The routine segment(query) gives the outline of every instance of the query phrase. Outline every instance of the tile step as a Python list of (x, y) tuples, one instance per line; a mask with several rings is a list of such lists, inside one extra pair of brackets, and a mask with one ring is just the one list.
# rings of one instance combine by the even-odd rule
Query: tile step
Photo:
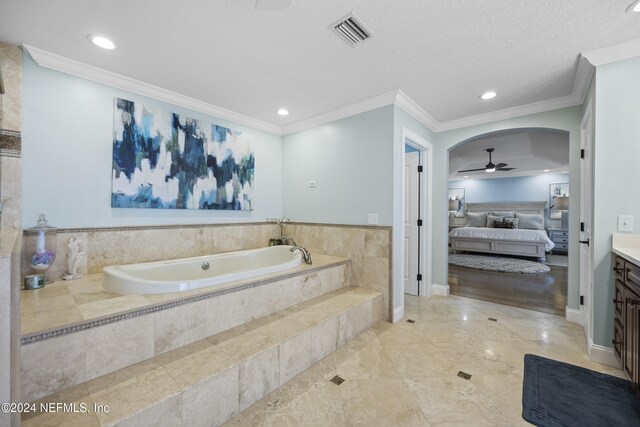
[[(123, 425), (204, 426), (219, 425), (287, 382), (367, 329), (382, 318), (382, 294), (366, 288), (348, 287), (333, 291), (299, 304), (100, 377), (46, 397), (34, 403), (38, 412), (23, 414), (22, 426), (58, 425), (111, 426)], [(44, 405), (58, 405), (53, 412), (39, 412)]]

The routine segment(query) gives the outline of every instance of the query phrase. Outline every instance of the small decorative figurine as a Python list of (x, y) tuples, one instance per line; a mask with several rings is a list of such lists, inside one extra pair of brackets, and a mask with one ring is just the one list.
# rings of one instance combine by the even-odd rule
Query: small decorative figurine
[(82, 275), (78, 273), (78, 268), (79, 264), (85, 257), (85, 252), (80, 250), (80, 237), (71, 237), (68, 242), (67, 264), (68, 274), (62, 277), (65, 280), (73, 280), (82, 277)]

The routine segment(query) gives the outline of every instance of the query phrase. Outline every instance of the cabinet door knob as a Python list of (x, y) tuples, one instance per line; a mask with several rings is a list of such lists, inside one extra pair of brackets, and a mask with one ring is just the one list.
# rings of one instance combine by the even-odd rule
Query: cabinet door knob
[(616, 300), (615, 298), (611, 301), (615, 304), (618, 304), (623, 303), (623, 300)]
[(612, 269), (617, 273), (622, 274), (624, 270), (623, 268), (615, 267)]
[(617, 341), (614, 339), (612, 339), (612, 343), (613, 345), (622, 344), (622, 342), (621, 341)]

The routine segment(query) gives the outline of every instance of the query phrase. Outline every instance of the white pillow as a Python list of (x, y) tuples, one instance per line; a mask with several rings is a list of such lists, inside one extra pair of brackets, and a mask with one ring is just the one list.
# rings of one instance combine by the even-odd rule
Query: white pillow
[(464, 226), (471, 227), (486, 227), (487, 221), (487, 212), (478, 213), (474, 213), (468, 212), (467, 215), (467, 222)]
[(501, 216), (505, 218), (514, 218), (515, 216), (515, 211), (493, 211), (489, 213), (489, 214), (493, 216)]
[(491, 228), (495, 228), (495, 222), (501, 222), (505, 219), (504, 218), (503, 216), (498, 216), (488, 215), (487, 218), (486, 227)]
[(544, 230), (544, 222), (543, 217), (539, 214), (526, 214), (516, 213), (516, 217), (519, 221), (518, 228), (525, 229)]

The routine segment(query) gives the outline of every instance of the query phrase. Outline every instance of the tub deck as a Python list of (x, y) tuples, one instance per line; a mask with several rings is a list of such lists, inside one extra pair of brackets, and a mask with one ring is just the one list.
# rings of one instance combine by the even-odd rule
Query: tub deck
[(145, 309), (154, 309), (167, 304), (221, 292), (229, 292), (249, 285), (254, 286), (280, 279), (303, 275), (313, 271), (329, 268), (350, 262), (348, 258), (317, 254), (313, 254), (313, 265), (304, 264), (289, 270), (254, 277), (190, 291), (148, 295), (123, 295), (105, 291), (102, 287), (103, 273), (90, 274), (74, 281), (56, 281), (39, 290), (22, 290), (20, 295), (21, 331), (23, 342), (36, 335), (85, 324), (91, 321), (96, 321)]

